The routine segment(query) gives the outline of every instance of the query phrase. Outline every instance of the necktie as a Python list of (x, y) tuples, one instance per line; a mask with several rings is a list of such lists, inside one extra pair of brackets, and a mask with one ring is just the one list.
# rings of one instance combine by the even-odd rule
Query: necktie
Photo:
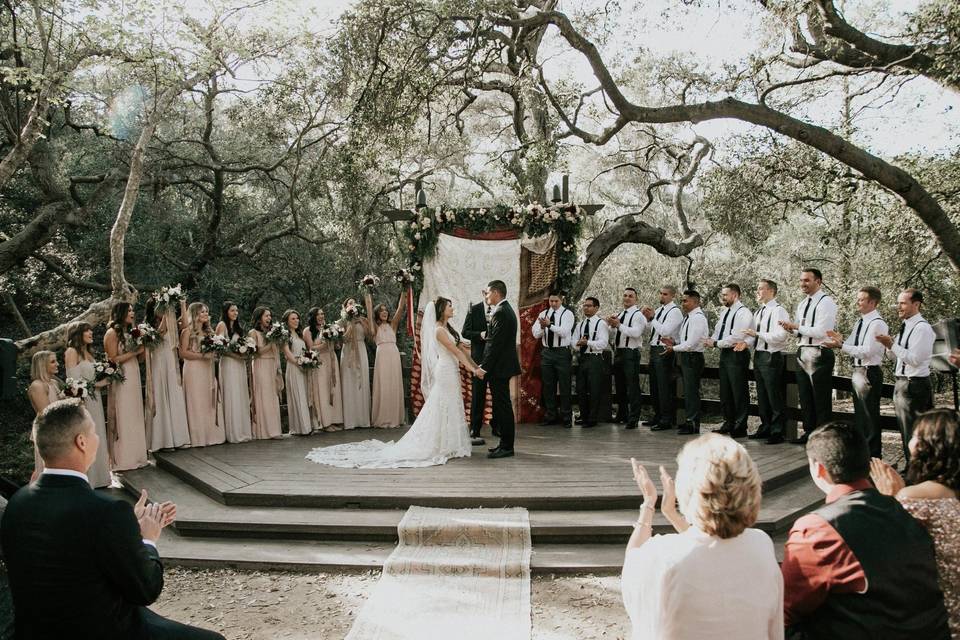
[(689, 337), (689, 322), (690, 316), (688, 315), (684, 320), (682, 324), (681, 331), (683, 337), (683, 341), (686, 342)]
[[(588, 338), (589, 334), (589, 328), (590, 320), (586, 318), (583, 322), (582, 331), (581, 337)], [(580, 353), (586, 353), (587, 349), (587, 345), (582, 345), (580, 348)]]
[[(554, 332), (550, 331), (548, 326), (547, 333), (547, 346), (553, 347), (554, 343)], [(553, 326), (555, 317), (555, 311), (551, 311), (549, 319), (550, 323), (550, 326)]]
[[(622, 329), (618, 329), (618, 335), (617, 340), (618, 346), (626, 346), (623, 342), (622, 338), (623, 334)], [(621, 325), (624, 323), (626, 316), (626, 309), (619, 315), (619, 321)], [(627, 338), (628, 343), (629, 338)]]
[(718, 340), (723, 340), (725, 335), (726, 327), (727, 320), (729, 315), (730, 310), (729, 308), (725, 311), (722, 322)]
[[(759, 312), (759, 316), (756, 328), (757, 332), (761, 331), (762, 322), (765, 315), (766, 305), (761, 305)], [(764, 340), (758, 336), (758, 343), (757, 347), (759, 351), (760, 350), (767, 346)]]
[[(903, 346), (904, 335), (906, 327), (906, 323), (905, 322), (901, 324), (897, 342), (898, 346)], [(901, 358), (900, 365), (898, 375), (905, 375), (905, 364)], [(909, 349), (909, 338), (907, 338), (905, 348)]]
[[(655, 316), (655, 321), (659, 322), (664, 311), (664, 307), (662, 305)], [(656, 345), (661, 345), (660, 336), (660, 332), (655, 330), (655, 339), (654, 341)]]
[[(854, 342), (854, 346), (860, 346), (860, 336), (863, 324), (862, 316), (858, 321), (855, 330)], [(855, 361), (855, 366), (859, 366), (862, 364), (862, 360), (858, 357)]]
[[(806, 326), (807, 314), (811, 305), (812, 299), (808, 297), (804, 309), (800, 325), (802, 326)], [(808, 338), (807, 344), (812, 344), (812, 338)]]

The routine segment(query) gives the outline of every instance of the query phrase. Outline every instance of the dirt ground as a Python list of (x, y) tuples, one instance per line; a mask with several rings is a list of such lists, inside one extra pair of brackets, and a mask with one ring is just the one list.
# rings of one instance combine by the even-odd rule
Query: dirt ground
[[(173, 568), (165, 572), (166, 584), (161, 598), (152, 608), (159, 613), (179, 621), (219, 631), (230, 640), (266, 640), (270, 639), (313, 640), (339, 640), (346, 636), (357, 614), (379, 578), (379, 571), (359, 574), (311, 574), (274, 571), (192, 570)], [(541, 576), (532, 580), (533, 639), (540, 640), (614, 640), (627, 638), (629, 623), (621, 601), (619, 576), (581, 576), (575, 577)]]

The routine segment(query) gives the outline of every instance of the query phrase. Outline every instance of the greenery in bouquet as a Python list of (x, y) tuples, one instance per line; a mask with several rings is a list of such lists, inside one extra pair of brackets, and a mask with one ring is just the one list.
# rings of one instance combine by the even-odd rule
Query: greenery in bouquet
[(90, 396), (90, 385), (87, 379), (81, 378), (67, 378), (64, 382), (60, 392), (61, 397), (66, 398), (72, 398), (85, 399)]
[(274, 322), (271, 327), (264, 335), (266, 341), (279, 345), (283, 345), (289, 342), (290, 338), (290, 334), (288, 329), (278, 322)]
[(227, 352), (228, 348), (228, 341), (226, 337), (218, 334), (207, 334), (200, 340), (200, 349), (201, 353), (213, 353), (219, 356)]
[(126, 378), (121, 367), (114, 361), (107, 359), (108, 360), (98, 361), (94, 363), (96, 382), (104, 380), (111, 382), (124, 382)]
[(337, 323), (333, 323), (324, 325), (320, 333), (321, 338), (326, 341), (333, 342), (337, 342), (342, 340), (344, 335), (345, 330), (343, 326)]
[(179, 306), (180, 302), (185, 299), (185, 294), (180, 283), (172, 286), (164, 286), (150, 295), (156, 302), (156, 309), (158, 313), (163, 313), (167, 308), (171, 306), (175, 308)]

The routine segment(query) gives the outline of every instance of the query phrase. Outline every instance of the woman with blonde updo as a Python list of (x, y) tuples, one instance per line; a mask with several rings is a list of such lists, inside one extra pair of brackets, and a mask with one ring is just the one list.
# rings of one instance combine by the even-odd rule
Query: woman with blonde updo
[(632, 621), (633, 638), (657, 638), (663, 640), (707, 639), (778, 640), (783, 638), (783, 583), (771, 539), (762, 531), (751, 528), (759, 514), (762, 483), (756, 465), (742, 445), (727, 437), (710, 433), (686, 444), (678, 456), (677, 486), (663, 467), (659, 467), (663, 491), (662, 512), (678, 533), (650, 537), (658, 490), (642, 465), (631, 459), (635, 479), (643, 495), (643, 504), (627, 547), (622, 576), (622, 592), (626, 609)]
[(184, 392), (186, 400), (186, 414), (191, 446), (204, 446), (225, 443), (225, 431), (218, 383), (214, 370), (215, 354), (210, 352), (202, 352), (201, 343), (204, 338), (213, 335), (208, 307), (203, 302), (195, 302), (188, 305), (188, 324), (181, 332), (179, 350), (184, 363), (182, 375)]

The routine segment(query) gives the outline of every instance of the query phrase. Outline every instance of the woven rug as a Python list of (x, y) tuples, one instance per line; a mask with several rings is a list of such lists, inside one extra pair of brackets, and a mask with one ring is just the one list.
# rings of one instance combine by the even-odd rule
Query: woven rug
[(528, 514), (524, 508), (451, 510), (413, 506), (409, 509), (399, 525), (399, 544), (384, 565), (382, 576), (357, 618), (346, 640), (384, 640), (445, 638), (452, 640), (529, 640), (531, 631), (530, 578), (531, 539)]

